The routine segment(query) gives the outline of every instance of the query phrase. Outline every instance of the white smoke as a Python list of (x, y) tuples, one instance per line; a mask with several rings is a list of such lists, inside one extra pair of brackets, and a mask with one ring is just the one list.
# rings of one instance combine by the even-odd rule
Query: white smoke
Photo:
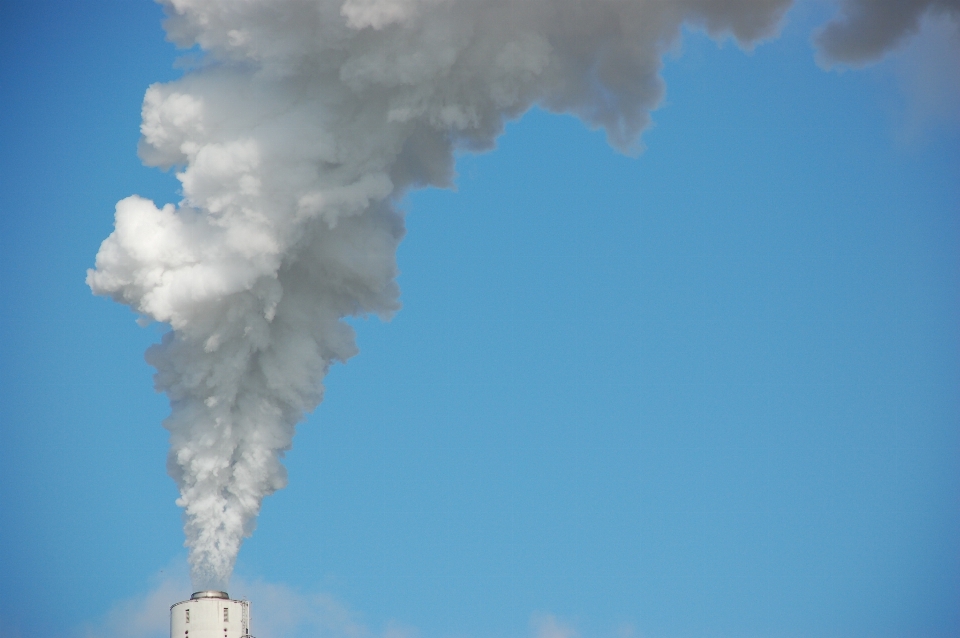
[(169, 324), (172, 330), (147, 353), (159, 389), (168, 394), (172, 411), (164, 426), (172, 433), (168, 469), (179, 484), (194, 588), (226, 588), (242, 539), (252, 532), (263, 497), (286, 485), (281, 456), (291, 445), (296, 423), (322, 400), (322, 381), (330, 365), (357, 353), (353, 330), (341, 319), (370, 313), (386, 319), (399, 309), (395, 253), (405, 227), (395, 204), (409, 187), (451, 185), (455, 149), (490, 149), (507, 120), (535, 105), (578, 115), (589, 126), (604, 128), (613, 146), (632, 149), (663, 94), (660, 56), (678, 40), (684, 23), (702, 28), (715, 37), (733, 36), (744, 46), (775, 33), (791, 0), (163, 0), (168, 37), (183, 47), (199, 45), (206, 54), (203, 64), (178, 81), (150, 86), (143, 102), (140, 155), (147, 165), (176, 168), (184, 199), (161, 208), (135, 195), (117, 203), (115, 231), (103, 242), (87, 281), (93, 291), (126, 304), (147, 319)]

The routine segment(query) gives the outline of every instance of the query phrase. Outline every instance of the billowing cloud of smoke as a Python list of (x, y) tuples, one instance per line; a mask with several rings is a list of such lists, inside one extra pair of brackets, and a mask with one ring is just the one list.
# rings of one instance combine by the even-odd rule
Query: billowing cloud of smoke
[(164, 426), (172, 433), (168, 469), (179, 485), (195, 588), (225, 588), (243, 538), (252, 532), (263, 497), (286, 485), (281, 456), (291, 445), (296, 423), (322, 400), (322, 381), (330, 365), (356, 354), (354, 334), (343, 318), (371, 314), (387, 319), (399, 308), (395, 252), (405, 227), (394, 202), (410, 187), (451, 184), (455, 149), (490, 149), (506, 121), (534, 105), (578, 115), (589, 125), (604, 128), (613, 146), (631, 149), (664, 94), (659, 72), (662, 53), (675, 43), (685, 22), (748, 45), (775, 32), (791, 0), (246, 0), (164, 0), (169, 38), (185, 47), (200, 45), (206, 62), (177, 81), (150, 86), (143, 103), (140, 155), (147, 165), (176, 168), (184, 200), (161, 207), (134, 195), (117, 204), (115, 231), (103, 242), (87, 281), (93, 290), (128, 305), (147, 319), (169, 324), (172, 330), (146, 354), (173, 409)]
[(880, 57), (886, 52), (902, 43), (906, 38), (918, 32), (924, 14), (944, 14), (960, 20), (960, 0), (841, 0), (841, 18), (830, 23), (817, 34), (816, 41), (823, 61), (828, 64), (840, 62), (854, 66), (861, 66)]

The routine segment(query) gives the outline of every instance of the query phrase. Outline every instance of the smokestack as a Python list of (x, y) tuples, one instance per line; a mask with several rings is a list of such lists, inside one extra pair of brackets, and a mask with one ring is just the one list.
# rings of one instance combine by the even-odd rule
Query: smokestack
[(189, 600), (176, 603), (171, 607), (170, 638), (253, 638), (250, 634), (250, 601), (231, 600), (227, 593), (222, 591), (209, 590), (194, 593)]

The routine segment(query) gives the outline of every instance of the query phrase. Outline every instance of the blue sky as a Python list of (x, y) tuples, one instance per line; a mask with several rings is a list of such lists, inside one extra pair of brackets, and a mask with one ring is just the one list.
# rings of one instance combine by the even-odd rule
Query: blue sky
[[(824, 71), (815, 64), (809, 33), (831, 15), (830, 5), (808, 1), (791, 11), (783, 34), (749, 53), (693, 32), (666, 64), (667, 96), (637, 158), (619, 154), (574, 118), (535, 110), (509, 126), (493, 152), (460, 157), (456, 191), (415, 191), (405, 202), (408, 231), (399, 252), (403, 309), (391, 322), (355, 320), (361, 354), (330, 372), (324, 404), (301, 425), (287, 461), (290, 486), (265, 500), (256, 531), (241, 550), (231, 594), (253, 599), (255, 633), (346, 634), (353, 625), (330, 619), (347, 609), (369, 635), (438, 637), (953, 636), (960, 631), (960, 131), (952, 111), (925, 108), (903, 65), (918, 47), (864, 70)], [(160, 9), (150, 2), (5, 2), (0, 9), (0, 68), (2, 168), (0, 251), (0, 635), (22, 638), (95, 635), (165, 635), (164, 606), (189, 595), (176, 487), (165, 471), (168, 408), (141, 353), (162, 333), (159, 327), (139, 328), (130, 310), (90, 294), (83, 276), (112, 227), (114, 203), (133, 192), (163, 202), (178, 200), (174, 176), (141, 166), (136, 155), (141, 99), (148, 84), (178, 77), (177, 50), (163, 40)], [(287, 617), (263, 601), (289, 595), (327, 618)]]

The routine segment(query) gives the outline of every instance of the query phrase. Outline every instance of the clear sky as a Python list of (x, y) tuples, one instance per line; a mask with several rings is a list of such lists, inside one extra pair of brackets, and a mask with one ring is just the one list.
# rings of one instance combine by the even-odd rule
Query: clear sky
[[(257, 637), (644, 638), (703, 636), (960, 636), (960, 110), (929, 57), (960, 66), (950, 29), (930, 24), (907, 48), (864, 70), (827, 71), (817, 66), (809, 34), (833, 14), (831, 4), (809, 0), (790, 10), (782, 35), (747, 52), (692, 31), (666, 60), (667, 95), (637, 157), (622, 155), (574, 118), (536, 109), (509, 125), (492, 152), (458, 158), (456, 190), (418, 190), (405, 199), (407, 234), (398, 252), (403, 308), (391, 322), (356, 320), (360, 355), (331, 369), (324, 403), (302, 423), (286, 460), (290, 486), (265, 499), (256, 531), (242, 548), (230, 594), (252, 599)], [(163, 330), (139, 327), (129, 309), (92, 295), (83, 278), (113, 224), (115, 202), (135, 192), (163, 204), (180, 199), (173, 174), (141, 166), (136, 151), (145, 87), (180, 76), (177, 50), (164, 40), (159, 6), (139, 1), (11, 1), (0, 3), (0, 569), (0, 637), (164, 636), (167, 606), (190, 595), (176, 485), (165, 472), (167, 398), (155, 392), (143, 352)]]

